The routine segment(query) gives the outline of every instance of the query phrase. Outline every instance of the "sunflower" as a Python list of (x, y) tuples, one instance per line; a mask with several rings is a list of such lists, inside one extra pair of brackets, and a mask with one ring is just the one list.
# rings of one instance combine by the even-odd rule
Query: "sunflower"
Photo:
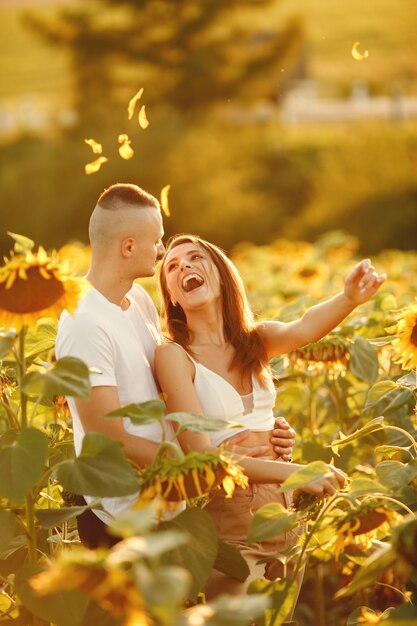
[(0, 326), (7, 328), (13, 327), (18, 331), (24, 326), (34, 326), (37, 320), (43, 317), (57, 317), (65, 307), (70, 312), (74, 311), (84, 288), (84, 282), (80, 279), (69, 276), (67, 268), (59, 263), (55, 255), (49, 256), (41, 246), (36, 253), (28, 248), (24, 249), (14, 246), (19, 252), (11, 252), (10, 258), (5, 258), (5, 263), (0, 269)]
[(372, 539), (380, 539), (388, 533), (391, 526), (403, 521), (401, 515), (381, 504), (378, 505), (375, 500), (371, 499), (362, 501), (357, 510), (349, 511), (346, 516), (339, 521), (337, 530), (335, 534), (329, 542), (328, 547), (333, 548), (334, 558), (338, 561), (340, 556), (348, 546), (357, 546), (362, 552), (366, 552), (372, 548)]
[(326, 371), (330, 376), (334, 378), (345, 372), (349, 356), (348, 347), (343, 339), (336, 337), (322, 339), (317, 342), (298, 349), (290, 353), (287, 358), (292, 367), (315, 374), (319, 374)]
[(397, 354), (396, 362), (401, 364), (402, 368), (407, 370), (411, 370), (417, 368), (417, 304), (408, 306), (404, 311), (402, 318), (398, 321), (396, 331), (397, 337), (393, 340), (393, 345), (396, 350)]
[[(244, 488), (248, 487), (248, 480), (240, 467), (236, 465), (232, 457), (223, 451), (213, 452), (190, 452), (185, 455), (179, 455), (175, 458), (162, 455), (150, 466), (140, 471), (139, 481), (141, 485), (141, 492), (136, 507), (140, 508), (148, 505), (156, 499), (158, 503), (157, 512), (160, 517), (164, 511), (175, 511), (179, 503), (174, 499), (168, 502), (167, 498), (176, 494), (179, 500), (184, 500), (188, 502), (194, 498), (203, 496), (213, 489), (219, 488), (224, 490), (227, 498), (232, 497), (236, 485)], [(187, 493), (187, 486), (193, 485), (193, 494)], [(219, 475), (215, 472), (219, 471)]]
[(144, 599), (136, 585), (132, 576), (131, 570), (121, 568), (118, 557), (121, 550), (134, 548), (135, 544), (143, 539), (136, 537), (132, 537), (119, 543), (109, 551), (102, 549), (94, 551), (80, 548), (70, 553), (65, 553), (47, 569), (33, 577), (29, 581), (29, 585), (37, 596), (42, 596), (61, 591), (70, 591), (78, 589), (85, 593), (112, 615), (124, 618), (124, 625), (132, 622), (133, 616), (141, 618), (143, 626), (149, 626), (150, 622), (144, 610)]

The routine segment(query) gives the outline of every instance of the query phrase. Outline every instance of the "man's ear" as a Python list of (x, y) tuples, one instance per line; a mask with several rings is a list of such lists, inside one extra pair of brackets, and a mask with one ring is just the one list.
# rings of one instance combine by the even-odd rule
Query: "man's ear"
[(123, 257), (130, 257), (132, 254), (135, 248), (136, 242), (134, 238), (130, 237), (127, 237), (121, 241), (121, 253)]

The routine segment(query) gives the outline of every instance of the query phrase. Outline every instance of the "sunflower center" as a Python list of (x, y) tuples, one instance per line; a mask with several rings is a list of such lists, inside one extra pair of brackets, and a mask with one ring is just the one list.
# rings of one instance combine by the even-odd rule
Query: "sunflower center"
[(416, 322), (411, 333), (410, 340), (410, 341), (413, 345), (417, 347), (417, 322)]
[(55, 304), (61, 297), (64, 293), (64, 284), (59, 280), (49, 271), (43, 268), (50, 276), (49, 280), (45, 279), (41, 274), (39, 270), (39, 266), (33, 266), (26, 269), (27, 279), (22, 279), (17, 276), (11, 288), (6, 291), (5, 283), (0, 283), (0, 308), (11, 313), (20, 314), (24, 314), (41, 311)]

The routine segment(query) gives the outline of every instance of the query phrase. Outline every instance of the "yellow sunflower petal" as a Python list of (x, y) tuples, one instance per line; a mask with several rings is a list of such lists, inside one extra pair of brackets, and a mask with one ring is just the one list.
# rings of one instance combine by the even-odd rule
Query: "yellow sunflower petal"
[(26, 270), (24, 267), (20, 267), (18, 270), (18, 277), (23, 280), (25, 280), (27, 279), (27, 275)]
[(167, 184), (161, 191), (161, 207), (165, 215), (168, 217), (170, 216), (170, 213), (168, 201), (168, 193), (170, 189), (171, 185)]
[(131, 148), (130, 141), (126, 141), (126, 142), (122, 144), (119, 148), (119, 153), (121, 157), (125, 160), (127, 160), (131, 159), (134, 155), (134, 150)]
[(6, 285), (5, 288), (7, 290), (11, 289), (16, 278), (16, 274), (15, 272), (11, 272), (7, 279)]
[(146, 129), (149, 125), (146, 114), (145, 105), (142, 105), (142, 106), (140, 110), (138, 119), (140, 127), (143, 129)]
[(143, 88), (141, 88), (137, 93), (130, 101), (128, 105), (128, 118), (129, 120), (133, 117), (137, 101), (140, 99), (143, 93)]
[(369, 54), (367, 50), (362, 54), (359, 52), (358, 47), (361, 43), (358, 41), (353, 44), (353, 45), (351, 53), (354, 59), (360, 61), (361, 61), (366, 58), (368, 58)]
[(91, 147), (94, 154), (101, 154), (102, 152), (102, 145), (94, 140), (95, 139), (84, 139), (85, 143)]
[(212, 469), (209, 465), (206, 465), (205, 470), (205, 478), (207, 485), (207, 489), (211, 489), (216, 479), (216, 475)]
[(235, 489), (235, 484), (233, 480), (230, 476), (227, 476), (223, 479), (222, 484), (223, 488), (226, 493), (226, 498), (231, 498)]
[(181, 473), (176, 477), (175, 482), (175, 484), (178, 490), (178, 491), (184, 500), (188, 500), (188, 496), (186, 492), (184, 481), (184, 477)]
[(98, 172), (103, 164), (109, 160), (106, 157), (102, 156), (96, 160), (85, 165), (85, 173), (88, 175)]
[(191, 471), (192, 476), (195, 487), (198, 495), (201, 496), (203, 495), (202, 488), (201, 490), (201, 485), (199, 480), (198, 471), (195, 467)]

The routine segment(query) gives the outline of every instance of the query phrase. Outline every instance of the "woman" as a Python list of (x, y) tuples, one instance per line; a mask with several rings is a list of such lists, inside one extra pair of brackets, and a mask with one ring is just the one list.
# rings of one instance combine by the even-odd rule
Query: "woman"
[[(310, 308), (301, 319), (290, 323), (272, 321), (255, 323), (248, 305), (241, 279), (235, 267), (219, 248), (195, 236), (179, 235), (169, 241), (161, 267), (160, 280), (169, 337), (171, 341), (158, 347), (155, 356), (155, 371), (169, 412), (182, 411), (228, 419), (244, 425), (251, 432), (245, 443), (248, 447), (270, 446), (270, 457), (276, 456), (270, 444), (270, 434), (274, 426), (275, 390), (267, 364), (271, 358), (318, 340), (339, 324), (356, 306), (370, 298), (386, 278), (377, 274), (368, 259), (358, 264), (345, 282), (344, 292), (325, 302)], [(280, 502), (287, 506), (288, 502), (278, 490), (280, 484), (301, 466), (276, 460), (244, 457), (238, 461), (251, 482), (248, 489), (237, 489), (231, 499), (226, 499), (223, 492), (215, 491), (205, 508), (215, 522), (220, 537), (240, 549), (249, 566), (250, 574), (244, 584), (215, 570), (207, 583), (206, 595), (209, 599), (220, 593), (242, 593), (253, 579), (264, 576), (273, 579), (282, 574), (275, 566), (258, 565), (257, 561), (287, 549), (295, 542), (295, 534), (288, 533), (254, 546), (247, 546), (245, 542), (253, 513), (267, 502)], [(226, 430), (210, 434), (182, 433), (179, 437), (183, 449), (207, 450), (219, 445), (225, 445), (233, 430)], [(346, 482), (343, 473), (329, 465), (329, 475), (302, 490), (315, 495), (332, 494)]]

